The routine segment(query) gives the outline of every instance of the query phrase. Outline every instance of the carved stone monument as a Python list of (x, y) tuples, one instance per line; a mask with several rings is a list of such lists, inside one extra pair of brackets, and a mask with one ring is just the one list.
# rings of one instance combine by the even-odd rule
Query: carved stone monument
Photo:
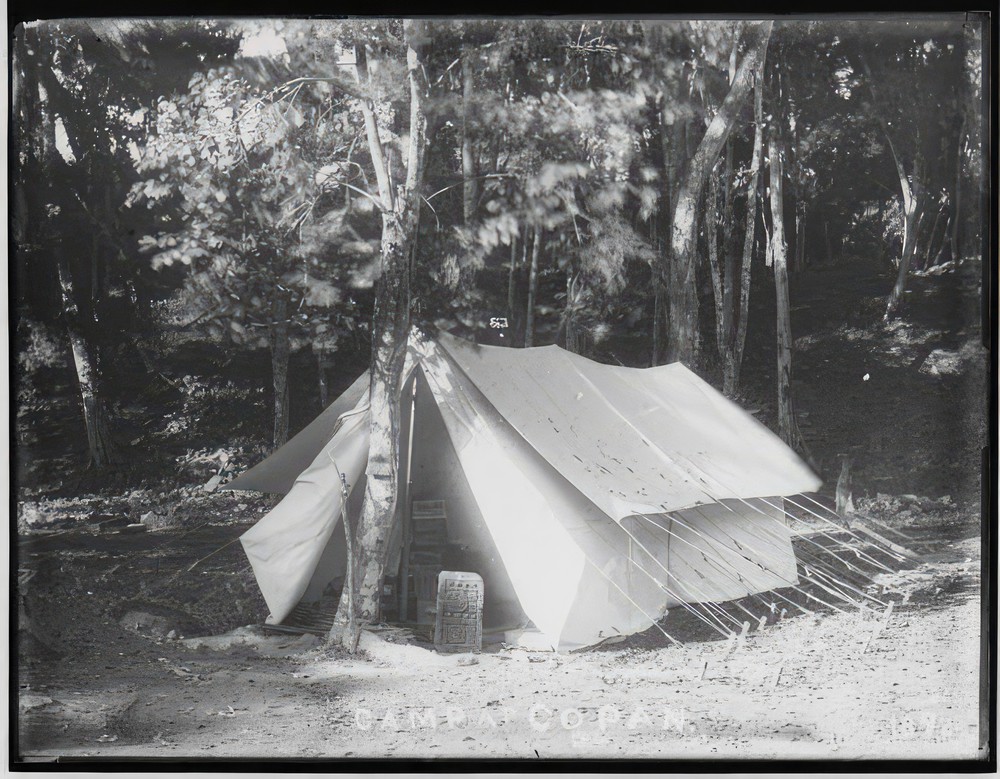
[(482, 577), (476, 573), (466, 572), (442, 571), (438, 578), (434, 643), (436, 649), (441, 652), (479, 652), (482, 645), (482, 616), (484, 596), (484, 585)]

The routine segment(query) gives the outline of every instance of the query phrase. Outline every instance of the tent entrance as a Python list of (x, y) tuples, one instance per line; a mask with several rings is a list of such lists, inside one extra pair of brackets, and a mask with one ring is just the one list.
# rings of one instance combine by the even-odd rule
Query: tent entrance
[(526, 626), (527, 620), (492, 537), (488, 530), (475, 497), (468, 483), (434, 396), (419, 366), (405, 387), (401, 397), (414, 400), (403, 404), (400, 429), (409, 432), (412, 408), (412, 445), (401, 439), (400, 496), (408, 502), (408, 511), (403, 512), (400, 535), (396, 543), (398, 564), (390, 557), (389, 571), (397, 572), (398, 622), (433, 625), (436, 606), (437, 575), (443, 570), (465, 571), (479, 574), (485, 582), (484, 632), (496, 632)]

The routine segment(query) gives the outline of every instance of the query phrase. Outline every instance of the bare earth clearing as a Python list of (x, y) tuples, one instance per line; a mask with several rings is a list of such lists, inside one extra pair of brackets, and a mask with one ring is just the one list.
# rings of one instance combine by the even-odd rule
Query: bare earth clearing
[[(658, 646), (666, 641), (638, 640), (603, 651), (561, 655), (496, 648), (478, 655), (444, 655), (365, 634), (362, 655), (351, 658), (308, 637), (268, 636), (244, 628), (224, 638), (183, 641), (138, 635), (84, 595), (55, 597), (50, 588), (25, 602), (36, 632), (50, 639), (48, 646), (22, 645), (19, 749), (26, 758), (411, 757), (866, 758), (976, 758), (979, 742), (980, 543), (975, 525), (956, 519), (947, 527), (923, 525), (910, 530), (940, 540), (920, 565), (885, 581), (896, 602), (887, 627), (877, 633), (881, 613), (849, 611), (790, 617), (732, 646), (724, 641), (689, 641), (683, 646)], [(87, 582), (64, 561), (56, 567), (85, 588)], [(165, 533), (138, 535), (132, 545), (144, 546)], [(105, 582), (129, 582), (129, 576), (111, 576)], [(134, 576), (138, 555), (127, 555)], [(191, 561), (205, 550), (187, 549)], [(59, 560), (52, 550), (35, 554)], [(72, 627), (55, 631), (58, 619)]]

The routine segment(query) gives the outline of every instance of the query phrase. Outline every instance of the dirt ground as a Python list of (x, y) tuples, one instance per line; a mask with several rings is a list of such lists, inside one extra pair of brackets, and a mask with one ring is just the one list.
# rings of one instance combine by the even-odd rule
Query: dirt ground
[[(170, 535), (170, 531), (111, 537), (75, 534), (22, 539), (22, 569), (38, 571), (25, 587), (20, 657), (19, 753), (27, 760), (74, 758), (346, 757), (895, 758), (976, 758), (979, 750), (980, 542), (976, 522), (952, 515), (947, 521), (910, 512), (908, 532), (934, 543), (921, 545), (920, 565), (878, 578), (882, 597), (894, 600), (891, 615), (850, 607), (788, 617), (737, 642), (689, 640), (677, 647), (645, 638), (598, 651), (556, 654), (493, 646), (478, 655), (441, 655), (416, 645), (397, 644), (366, 632), (357, 657), (323, 645), (315, 637), (277, 636), (246, 628), (204, 640), (179, 637), (211, 633), (224, 602), (205, 605), (211, 591), (252, 612), (253, 588), (237, 575), (238, 544), (212, 557), (213, 568), (185, 573), (189, 564), (241, 530), (224, 525)], [(151, 579), (166, 583), (158, 590), (139, 584)]]

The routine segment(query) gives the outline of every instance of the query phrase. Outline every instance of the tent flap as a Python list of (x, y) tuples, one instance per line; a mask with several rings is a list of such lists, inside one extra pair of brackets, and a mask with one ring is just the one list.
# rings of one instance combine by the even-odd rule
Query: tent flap
[(283, 500), (240, 538), (270, 612), (269, 622), (279, 622), (287, 616), (303, 596), (331, 536), (341, 517), (342, 492), (340, 474), (344, 475), (351, 490), (363, 477), (368, 451), (368, 412), (360, 411), (343, 417), (343, 423), (329, 442), (301, 474)]

